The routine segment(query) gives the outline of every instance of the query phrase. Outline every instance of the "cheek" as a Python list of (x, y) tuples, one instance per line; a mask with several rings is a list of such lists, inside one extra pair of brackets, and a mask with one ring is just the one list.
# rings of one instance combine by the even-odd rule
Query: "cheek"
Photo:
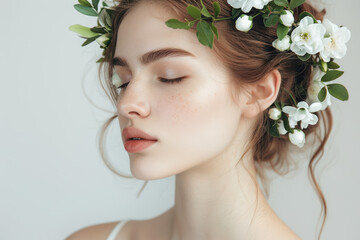
[(164, 143), (167, 147), (169, 153), (172, 151), (180, 157), (189, 154), (188, 159), (201, 158), (208, 158), (218, 154), (222, 150), (230, 143), (238, 125), (240, 114), (239, 110), (232, 103), (225, 87), (225, 86), (214, 85), (202, 86), (196, 89), (191, 89), (176, 95), (169, 96), (167, 100), (159, 103), (157, 109), (159, 111), (156, 115), (160, 116), (162, 124), (160, 130), (163, 137)]

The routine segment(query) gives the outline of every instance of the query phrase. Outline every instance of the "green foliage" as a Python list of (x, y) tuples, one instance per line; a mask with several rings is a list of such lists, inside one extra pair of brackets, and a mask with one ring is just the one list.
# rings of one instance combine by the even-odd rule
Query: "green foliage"
[(324, 87), (319, 91), (318, 95), (318, 99), (321, 101), (319, 102), (323, 102), (325, 100), (327, 93), (326, 87)]
[(277, 31), (277, 35), (280, 41), (281, 40), (285, 38), (285, 37), (288, 33), (290, 29), (290, 28), (285, 26), (282, 24), (278, 24)]
[(277, 25), (280, 19), (280, 16), (276, 14), (271, 14), (269, 17), (265, 18), (264, 19), (264, 25), (267, 27), (272, 27), (276, 25), (276, 23)]
[(292, 133), (295, 131), (290, 127), (288, 118), (286, 114), (282, 114), (281, 116), (281, 120), (282, 119), (284, 123), (284, 127), (288, 132)]
[(347, 101), (349, 99), (349, 95), (347, 90), (343, 85), (339, 84), (331, 84), (327, 85), (329, 93), (334, 97), (338, 99), (343, 101)]
[(76, 10), (85, 15), (92, 16), (98, 16), (98, 13), (91, 7), (86, 6), (79, 4), (75, 4), (74, 7)]
[(98, 11), (99, 0), (92, 0), (92, 4), (95, 10)]
[(86, 38), (90, 38), (100, 35), (91, 31), (89, 27), (86, 27), (79, 24), (74, 24), (76, 25), (71, 25), (68, 29), (76, 33), (77, 33), (81, 36)]
[(78, 0), (79, 3), (84, 6), (91, 7), (93, 6), (86, 0)]
[(108, 32), (102, 27), (94, 27), (89, 29), (91, 30), (91, 31), (95, 33), (105, 34)]
[(307, 53), (303, 56), (301, 56), (297, 55), (297, 57), (301, 60), (305, 62), (309, 60), (311, 57), (311, 55)]
[(311, 13), (307, 12), (302, 12), (301, 14), (300, 12), (299, 18), (300, 20), (306, 17), (307, 16), (311, 17), (314, 21), (315, 22), (317, 22), (317, 20)]
[(190, 27), (188, 23), (182, 22), (176, 19), (170, 19), (166, 21), (165, 24), (169, 27), (176, 29), (188, 29), (186, 30), (190, 29)]
[(219, 13), (220, 15), (221, 8), (219, 3), (218, 2), (214, 2), (213, 4), (214, 10), (214, 16), (215, 18), (218, 17)]
[(289, 3), (288, 0), (274, 0), (274, 3), (278, 6), (289, 7)]
[(328, 64), (328, 68), (331, 69), (336, 69), (340, 68), (340, 66), (334, 62), (329, 62)]
[(297, 7), (298, 7), (304, 3), (305, 3), (305, 0), (291, 0), (290, 3), (290, 8), (293, 9)]
[(189, 5), (187, 8), (187, 12), (195, 19), (201, 19), (201, 10), (197, 7), (193, 5)]
[(214, 24), (212, 23), (211, 22), (210, 26), (214, 34), (216, 35), (217, 39), (219, 39), (218, 31)]
[(102, 35), (98, 35), (96, 36), (88, 39), (80, 46), (85, 46), (96, 40), (97, 38), (101, 36)]
[(232, 8), (232, 19), (234, 19), (234, 20), (238, 18), (242, 13), (241, 9), (236, 9)]
[(214, 34), (209, 23), (205, 21), (199, 21), (197, 24), (197, 37), (200, 43), (211, 48), (213, 47)]
[(278, 128), (278, 122), (276, 121), (275, 120), (273, 124), (271, 124), (269, 132), (271, 136), (276, 137), (280, 137), (280, 134)]
[(334, 80), (338, 78), (343, 75), (344, 72), (343, 71), (335, 70), (330, 70), (322, 77), (321, 81), (326, 82)]

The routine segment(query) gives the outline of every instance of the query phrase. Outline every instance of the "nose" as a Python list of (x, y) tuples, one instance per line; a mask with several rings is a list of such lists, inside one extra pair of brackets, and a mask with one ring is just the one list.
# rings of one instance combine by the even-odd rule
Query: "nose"
[(147, 117), (150, 113), (150, 105), (146, 93), (145, 86), (141, 86), (139, 82), (135, 82), (133, 78), (130, 82), (120, 95), (117, 102), (117, 107), (119, 115), (121, 115), (127, 118), (132, 119), (137, 117), (142, 118)]

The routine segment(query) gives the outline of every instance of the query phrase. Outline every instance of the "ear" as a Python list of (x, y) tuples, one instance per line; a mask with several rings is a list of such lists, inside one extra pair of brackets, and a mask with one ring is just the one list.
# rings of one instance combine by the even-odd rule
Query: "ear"
[(243, 110), (243, 117), (250, 118), (255, 117), (273, 104), (276, 99), (277, 98), (281, 83), (281, 76), (280, 72), (276, 69), (275, 69), (269, 73), (262, 79), (256, 82), (249, 85), (248, 92), (249, 93), (247, 99), (245, 106)]

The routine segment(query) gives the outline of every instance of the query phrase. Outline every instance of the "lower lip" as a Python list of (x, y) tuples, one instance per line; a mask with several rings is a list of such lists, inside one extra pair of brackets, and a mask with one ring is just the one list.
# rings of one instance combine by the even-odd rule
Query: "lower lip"
[(132, 153), (138, 152), (143, 150), (147, 148), (156, 142), (158, 141), (156, 140), (127, 140), (129, 141), (125, 142), (124, 146), (127, 152)]

